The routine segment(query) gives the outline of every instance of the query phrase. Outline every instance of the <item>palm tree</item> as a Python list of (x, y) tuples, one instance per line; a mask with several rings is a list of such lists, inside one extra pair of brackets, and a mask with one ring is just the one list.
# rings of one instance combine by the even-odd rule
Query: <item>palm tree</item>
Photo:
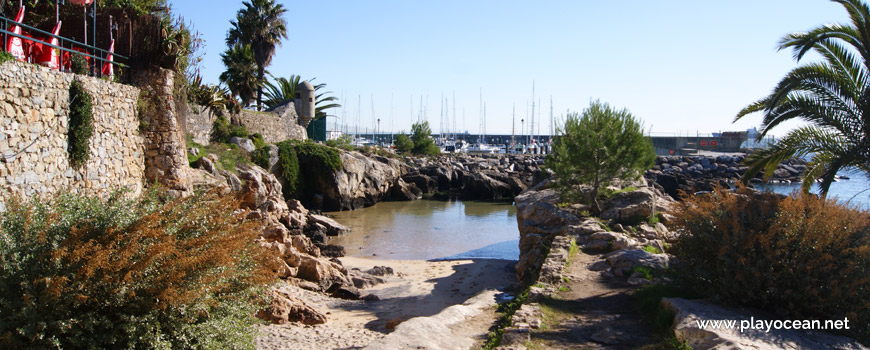
[[(252, 0), (248, 2), (243, 2), (244, 8), (239, 10), (235, 21), (231, 21), (231, 27), (227, 35), (226, 41), (228, 45), (243, 44), (250, 45), (257, 65), (257, 77), (260, 82), (265, 81), (265, 67), (269, 65), (276, 48), (280, 43), (281, 39), (287, 37), (286, 28), (286, 22), (282, 15), (287, 11), (282, 4), (277, 4), (272, 0)], [(262, 86), (257, 86), (257, 102), (258, 110), (262, 109)]]
[(781, 39), (779, 49), (792, 49), (794, 57), (798, 62), (807, 52), (814, 51), (822, 56), (823, 61), (799, 66), (787, 74), (778, 84), (770, 95), (746, 107), (737, 114), (735, 121), (753, 112), (763, 111), (762, 130), (759, 134), (759, 140), (775, 127), (788, 120), (801, 119), (811, 124), (793, 130), (769, 148), (761, 150), (746, 158), (750, 167), (744, 175), (744, 182), (763, 170), (768, 177), (780, 162), (792, 157), (812, 155), (812, 159), (803, 180), (802, 187), (806, 193), (819, 178), (820, 195), (825, 196), (838, 171), (854, 167), (870, 175), (870, 75), (870, 8), (859, 0), (832, 0), (845, 7), (851, 20), (849, 25), (838, 24), (821, 26), (808, 32), (790, 34)]
[(238, 96), (241, 100), (243, 106), (249, 105), (254, 100), (254, 96), (260, 84), (255, 73), (257, 68), (254, 62), (254, 57), (250, 46), (236, 44), (231, 47), (221, 55), (222, 60), (227, 69), (218, 78), (226, 84), (234, 96)]
[[(286, 102), (291, 101), (295, 98), (295, 89), (302, 81), (301, 76), (296, 75), (292, 75), (288, 78), (278, 77), (272, 77), (276, 83), (266, 82), (265, 85), (267, 89), (264, 94), (266, 99), (262, 102), (269, 108), (273, 108)], [(334, 108), (341, 107), (341, 105), (333, 102), (338, 100), (335, 96), (327, 96), (333, 92), (328, 91), (317, 93), (320, 89), (325, 87), (326, 83), (314, 84), (315, 94), (315, 119), (326, 117), (326, 110)], [(313, 82), (317, 78), (313, 78), (308, 82)]]

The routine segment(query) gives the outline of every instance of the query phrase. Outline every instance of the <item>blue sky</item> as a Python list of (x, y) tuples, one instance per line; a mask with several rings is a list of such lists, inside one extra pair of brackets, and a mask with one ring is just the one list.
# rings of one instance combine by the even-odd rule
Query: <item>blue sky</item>
[[(449, 98), (450, 129), (453, 129), (453, 94), (456, 102), (456, 129), (480, 133), (480, 93), (486, 105), (486, 133), (511, 133), (513, 106), (516, 110), (516, 133), (520, 133), (520, 118), (528, 130), (533, 81), (544, 119), (539, 121), (540, 133), (548, 133), (551, 95), (556, 119), (568, 110), (580, 111), (594, 98), (629, 110), (655, 134), (688, 134), (745, 129), (760, 124), (760, 113), (732, 124), (733, 116), (743, 107), (769, 93), (782, 76), (796, 65), (790, 51), (776, 52), (777, 43), (785, 34), (835, 22), (846, 22), (847, 16), (841, 5), (821, 0), (712, 1), (431, 1), (391, 0), (357, 1), (280, 1), (287, 9), (288, 37), (277, 51), (268, 70), (275, 76), (301, 75), (304, 79), (314, 77), (346, 102), (343, 109), (333, 110), (330, 125), (334, 122), (373, 126), (372, 109), (383, 130), (408, 130), (419, 114), (421, 97), (428, 110), (428, 119), (435, 132), (442, 130), (440, 96)], [(209, 1), (175, 0), (172, 7), (202, 34), (207, 46), (201, 72), (205, 81), (215, 83), (224, 68), (218, 55), (226, 48), (224, 40), (231, 19), (242, 6), (242, 1), (213, 0)], [(775, 135), (784, 135), (796, 122), (776, 128)]]

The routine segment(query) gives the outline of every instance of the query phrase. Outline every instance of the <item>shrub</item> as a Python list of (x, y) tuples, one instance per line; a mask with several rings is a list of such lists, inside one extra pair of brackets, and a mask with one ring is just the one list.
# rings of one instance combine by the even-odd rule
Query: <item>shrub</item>
[(260, 133), (255, 133), (251, 135), (250, 136), (250, 140), (251, 139), (256, 148), (261, 148), (266, 145), (266, 143), (263, 137)]
[(251, 159), (253, 163), (259, 166), (268, 171), (270, 166), (270, 161), (269, 163), (271, 147), (270, 148), (268, 144), (258, 148), (251, 154)]
[(253, 348), (252, 314), (256, 306), (252, 299), (254, 288), (271, 279), (263, 268), (261, 251), (252, 244), (258, 224), (243, 221), (243, 213), (231, 214), (239, 207), (233, 198), (210, 193), (196, 195), (162, 204), (152, 195), (139, 200), (127, 200), (118, 192), (104, 200), (65, 193), (49, 200), (33, 200), (27, 203), (12, 200), (5, 215), (0, 218), (0, 303), (0, 348), (123, 348), (134, 349), (167, 348)]
[(227, 121), (223, 115), (218, 115), (212, 127), (211, 138), (213, 141), (223, 143), (228, 143), (231, 137), (237, 137), (246, 138), (249, 136), (245, 126), (234, 125)]
[(413, 147), (412, 151), (414, 154), (429, 155), (437, 155), (441, 152), (431, 136), (431, 130), (427, 121), (415, 123), (412, 126), (412, 132), (411, 139), (413, 142)]
[(70, 86), (69, 93), (70, 94), (68, 144), (69, 161), (73, 168), (80, 168), (85, 165), (89, 157), (89, 146), (90, 140), (93, 134), (93, 114), (92, 97), (84, 88), (81, 82), (77, 80), (73, 80)]
[[(654, 165), (656, 155), (652, 143), (643, 133), (640, 123), (625, 109), (617, 110), (605, 103), (594, 101), (580, 116), (576, 112), (569, 113), (559, 136), (554, 140), (552, 153), (547, 159), (547, 165), (555, 174), (555, 187), (565, 200), (577, 200), (583, 197), (589, 203), (594, 214), (600, 214), (599, 197), (599, 189), (604, 188), (616, 179), (633, 179)], [(589, 185), (590, 191), (580, 191), (577, 185)]]
[(72, 72), (76, 74), (84, 75), (89, 74), (90, 68), (87, 61), (83, 55), (77, 54), (73, 54), (70, 58), (70, 64)]
[(278, 148), (278, 162), (281, 170), (280, 171), (281, 176), (284, 180), (283, 188), (282, 188), (284, 197), (288, 199), (293, 198), (297, 198), (297, 190), (299, 186), (300, 179), (299, 178), (300, 168), (295, 146), (293, 142), (289, 140), (280, 142), (276, 145)]
[(16, 58), (9, 53), (4, 51), (0, 51), (0, 64), (1, 64), (7, 61), (15, 59)]
[(414, 147), (413, 141), (403, 132), (396, 135), (394, 142), (397, 151), (403, 153), (408, 153), (412, 151)]
[[(798, 319), (842, 319), (846, 317), (856, 324), (866, 325), (870, 320), (870, 219), (867, 213), (849, 208), (830, 200), (826, 201), (810, 195), (793, 196), (782, 199), (773, 194), (756, 194), (742, 186), (733, 193), (717, 187), (711, 195), (689, 197), (675, 208), (676, 228), (683, 234), (672, 250), (679, 259), (678, 277), (698, 291), (713, 291), (725, 301), (772, 311), (786, 317)], [(856, 327), (846, 333), (864, 342), (870, 341), (870, 328)]]

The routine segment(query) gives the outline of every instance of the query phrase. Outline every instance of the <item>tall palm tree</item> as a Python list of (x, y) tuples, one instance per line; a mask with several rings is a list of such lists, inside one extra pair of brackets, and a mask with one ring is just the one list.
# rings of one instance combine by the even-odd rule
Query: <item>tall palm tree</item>
[[(244, 8), (238, 11), (235, 21), (231, 21), (231, 27), (227, 35), (226, 41), (228, 45), (247, 44), (252, 48), (257, 67), (257, 77), (260, 82), (265, 81), (265, 67), (269, 65), (276, 48), (280, 43), (281, 39), (287, 37), (286, 22), (282, 15), (287, 11), (282, 4), (277, 4), (272, 0), (252, 0), (248, 2), (243, 2)], [(257, 86), (257, 102), (258, 110), (262, 109), (262, 86)]]
[(820, 194), (825, 197), (838, 171), (842, 169), (856, 168), (870, 175), (870, 84), (870, 8), (860, 0), (831, 0), (845, 7), (852, 23), (845, 25), (838, 24), (821, 26), (804, 33), (790, 34), (781, 39), (779, 49), (792, 49), (795, 60), (799, 62), (807, 52), (814, 51), (821, 55), (823, 61), (799, 66), (791, 71), (779, 82), (770, 95), (746, 107), (737, 114), (735, 121), (753, 112), (763, 111), (762, 130), (759, 134), (759, 140), (775, 127), (788, 120), (799, 119), (811, 123), (790, 132), (771, 147), (757, 152), (746, 159), (750, 166), (744, 177), (744, 182), (762, 170), (769, 176), (780, 162), (792, 157), (812, 155), (812, 159), (803, 180), (802, 187), (806, 193), (819, 178)]
[(255, 64), (253, 53), (249, 45), (244, 45), (236, 44), (229, 48), (221, 56), (222, 60), (227, 69), (218, 78), (226, 84), (234, 96), (238, 96), (243, 106), (249, 105), (254, 100), (254, 96), (260, 83), (255, 74), (257, 68)]
[[(267, 89), (264, 93), (265, 100), (262, 102), (269, 108), (273, 108), (295, 98), (295, 89), (302, 81), (301, 76), (296, 75), (292, 75), (288, 78), (278, 77), (273, 77), (274, 83), (266, 81), (265, 85)], [(326, 110), (334, 108), (341, 107), (341, 105), (333, 102), (339, 100), (333, 96), (329, 96), (332, 92), (328, 91), (317, 93), (320, 89), (326, 87), (325, 83), (313, 85), (315, 92), (315, 119), (326, 117)], [(313, 78), (308, 82), (312, 82), (317, 79)]]

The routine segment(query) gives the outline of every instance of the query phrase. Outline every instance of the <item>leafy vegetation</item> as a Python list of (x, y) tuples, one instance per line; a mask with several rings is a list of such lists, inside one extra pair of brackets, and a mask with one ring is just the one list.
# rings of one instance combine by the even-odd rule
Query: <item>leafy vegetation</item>
[(242, 106), (248, 106), (253, 102), (261, 82), (255, 73), (257, 69), (255, 63), (253, 53), (249, 45), (237, 44), (228, 48), (221, 56), (222, 62), (226, 66), (226, 70), (219, 76), (220, 80), (227, 85), (233, 96), (237, 96), (240, 100)]
[(188, 137), (186, 148), (195, 148), (199, 150), (198, 155), (195, 156), (188, 154), (188, 160), (191, 166), (200, 158), (208, 154), (214, 154), (217, 158), (215, 165), (218, 170), (225, 170), (237, 174), (237, 166), (249, 164), (253, 161), (244, 150), (240, 149), (237, 145), (217, 142), (213, 142), (208, 145), (202, 145), (192, 141), (191, 137)]
[(671, 311), (661, 307), (662, 298), (673, 298), (696, 299), (702, 296), (690, 290), (671, 284), (666, 285), (662, 284), (652, 284), (639, 288), (633, 295), (635, 307), (646, 319), (652, 323), (657, 332), (667, 335), (660, 348), (680, 350), (691, 349), (688, 345), (677, 340), (669, 330), (674, 321), (675, 314)]
[(298, 192), (300, 180), (299, 176), (300, 172), (299, 162), (294, 142), (288, 140), (277, 143), (278, 151), (278, 160), (281, 171), (280, 173), (285, 182), (282, 189), (285, 199), (298, 198)]
[(397, 151), (401, 153), (410, 153), (414, 148), (414, 143), (403, 131), (395, 136), (394, 143)]
[[(716, 187), (711, 195), (690, 197), (675, 207), (676, 222), (674, 228), (683, 232), (680, 240), (673, 244), (671, 252), (681, 261), (676, 270), (678, 279), (698, 292), (713, 292), (717, 298), (728, 302), (775, 312), (784, 317), (799, 319), (847, 319), (858, 324), (870, 322), (870, 281), (866, 276), (870, 268), (870, 217), (867, 213), (809, 195), (792, 196), (782, 199), (771, 193), (757, 194), (746, 188), (738, 188), (735, 193)], [(870, 341), (870, 328), (856, 327), (847, 334), (863, 342)]]
[(93, 124), (93, 113), (92, 98), (89, 92), (86, 91), (82, 83), (77, 80), (73, 80), (70, 86), (69, 92), (70, 96), (70, 103), (68, 137), (68, 146), (69, 160), (72, 167), (80, 169), (85, 165), (90, 156), (89, 149), (90, 141), (94, 131)]
[[(641, 171), (648, 169), (654, 164), (655, 154), (651, 141), (644, 136), (640, 125), (627, 109), (617, 110), (605, 103), (594, 101), (580, 116), (575, 112), (568, 114), (564, 125), (553, 145), (553, 151), (547, 159), (547, 165), (555, 174), (554, 184), (564, 199), (573, 200), (585, 198), (594, 214), (600, 214), (599, 190), (617, 179), (633, 179), (639, 176)], [(580, 189), (579, 185), (586, 185), (591, 188), (586, 191)]]
[(502, 313), (502, 315), (495, 326), (495, 329), (488, 333), (487, 338), (482, 347), (483, 350), (490, 350), (499, 346), (505, 328), (510, 326), (512, 318), (516, 311), (520, 309), (527, 299), (529, 292), (529, 288), (527, 287), (510, 302), (499, 306), (498, 311)]
[(432, 156), (440, 154), (440, 151), (431, 136), (431, 130), (428, 121), (423, 121), (412, 124), (412, 133), (410, 138), (413, 143), (412, 153), (420, 155), (428, 155)]
[(336, 139), (326, 141), (325, 144), (330, 147), (341, 149), (346, 151), (350, 151), (354, 149), (354, 147), (352, 144), (352, 138), (348, 135), (344, 135)]
[(0, 51), (0, 64), (10, 60), (14, 60), (16, 58), (13, 56), (9, 53), (4, 51)]
[(153, 194), (138, 200), (128, 200), (119, 192), (104, 200), (72, 194), (63, 194), (47, 200), (33, 200), (23, 203), (12, 197), (5, 214), (0, 219), (0, 330), (0, 348), (121, 348), (134, 349), (171, 348), (200, 349), (223, 348), (253, 348), (254, 333), (255, 289), (272, 278), (264, 267), (262, 251), (252, 244), (259, 224), (243, 221), (244, 212), (234, 214), (239, 204), (231, 197), (207, 193), (163, 203)]
[(272, 0), (252, 0), (243, 2), (243, 8), (236, 14), (236, 19), (230, 22), (231, 27), (227, 34), (226, 42), (231, 47), (250, 48), (256, 70), (257, 111), (262, 109), (262, 84), (265, 80), (265, 67), (269, 65), (276, 48), (280, 43), (281, 39), (287, 37), (286, 20), (282, 17), (287, 10), (283, 5)]
[(231, 137), (236, 137), (247, 138), (249, 135), (244, 125), (236, 125), (229, 123), (223, 115), (218, 115), (212, 127), (211, 137), (212, 141), (223, 143), (228, 143)]
[(654, 254), (659, 254), (663, 253), (660, 249), (654, 246), (647, 245), (642, 248), (642, 249), (647, 252)]
[(761, 150), (749, 156), (745, 161), (751, 166), (744, 174), (743, 181), (747, 181), (763, 170), (767, 176), (771, 175), (781, 161), (798, 156), (813, 156), (801, 186), (806, 193), (819, 178), (820, 193), (824, 197), (840, 169), (854, 168), (870, 174), (870, 129), (867, 112), (870, 108), (870, 90), (866, 87), (870, 78), (870, 31), (870, 8), (860, 0), (837, 0), (847, 11), (852, 22), (848, 25), (826, 24), (806, 32), (788, 34), (780, 42), (779, 49), (792, 49), (795, 60), (800, 61), (806, 53), (813, 51), (820, 55), (824, 61), (800, 66), (787, 73), (770, 95), (746, 107), (737, 114), (735, 121), (751, 113), (763, 111), (762, 129), (758, 136), (760, 140), (775, 127), (786, 121), (796, 119), (807, 121), (809, 125), (796, 128), (769, 148)]

